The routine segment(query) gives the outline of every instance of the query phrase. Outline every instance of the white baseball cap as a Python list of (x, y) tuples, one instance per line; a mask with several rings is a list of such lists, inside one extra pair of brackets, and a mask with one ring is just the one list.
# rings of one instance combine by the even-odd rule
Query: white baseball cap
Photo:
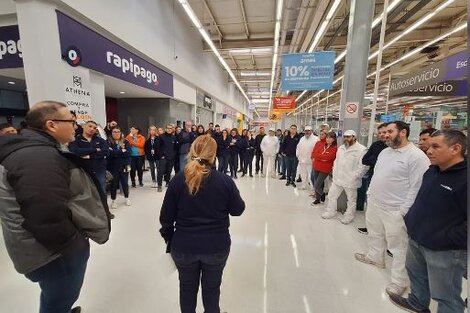
[(356, 137), (356, 132), (353, 130), (348, 130), (344, 132), (343, 136), (352, 136)]
[(275, 132), (275, 129), (273, 128), (269, 128), (269, 131)]
[(306, 130), (312, 131), (312, 127), (310, 126), (305, 126), (304, 131), (308, 131)]

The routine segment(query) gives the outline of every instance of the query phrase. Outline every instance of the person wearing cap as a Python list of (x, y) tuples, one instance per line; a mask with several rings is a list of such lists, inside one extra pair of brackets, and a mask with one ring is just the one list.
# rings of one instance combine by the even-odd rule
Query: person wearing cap
[(311, 189), (314, 183), (311, 181), (312, 171), (312, 163), (311, 156), (313, 149), (315, 145), (319, 140), (318, 136), (313, 135), (312, 126), (305, 126), (304, 131), (304, 136), (300, 140), (297, 146), (296, 155), (298, 159), (299, 163), (299, 173), (302, 178), (302, 184), (300, 188), (305, 190), (310, 186)]
[(344, 189), (347, 196), (347, 207), (346, 211), (341, 219), (341, 223), (348, 224), (352, 222), (355, 216), (357, 195), (357, 189), (361, 186), (362, 180), (362, 176), (367, 172), (368, 167), (362, 164), (362, 159), (366, 151), (366, 147), (357, 142), (355, 130), (346, 130), (343, 136), (343, 144), (338, 148), (335, 160), (333, 166), (333, 181), (328, 194), (328, 202), (326, 210), (321, 217), (325, 219), (330, 219), (335, 217), (337, 213), (337, 201)]
[(271, 171), (271, 177), (276, 178), (276, 173), (275, 162), (276, 156), (279, 150), (279, 141), (275, 134), (275, 128), (270, 128), (267, 136), (264, 137), (261, 142), (260, 148), (264, 157), (264, 161), (262, 169), (262, 177), (265, 177)]
[(409, 125), (402, 121), (394, 121), (387, 125), (386, 143), (388, 147), (379, 154), (368, 191), (368, 205), (366, 213), (366, 224), (368, 231), (369, 248), (367, 253), (356, 253), (355, 257), (358, 261), (381, 268), (385, 268), (385, 253), (388, 248), (393, 255), (393, 259), (391, 267), (391, 283), (385, 288), (388, 294), (402, 295), (408, 287), (408, 279), (405, 267), (406, 254), (408, 245), (408, 235), (406, 226), (403, 218), (413, 204), (421, 186), (423, 175), (429, 168), (430, 162), (425, 153), (408, 140), (410, 129)]

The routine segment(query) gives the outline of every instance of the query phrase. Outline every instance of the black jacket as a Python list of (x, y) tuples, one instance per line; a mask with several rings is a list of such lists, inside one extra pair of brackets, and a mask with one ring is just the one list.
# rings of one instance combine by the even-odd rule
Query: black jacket
[(179, 154), (181, 154), (185, 155), (189, 153), (190, 147), (193, 142), (196, 138), (197, 136), (195, 132), (189, 132), (189, 133), (183, 130), (178, 136), (178, 137), (177, 141), (180, 149)]
[(199, 190), (195, 195), (191, 195), (185, 182), (184, 173), (179, 173), (172, 179), (165, 195), (160, 214), (160, 222), (162, 226), (160, 232), (166, 242), (171, 242), (171, 251), (182, 253), (207, 254), (229, 251), (231, 242), (229, 231), (230, 222), (229, 215), (238, 216), (244, 212), (245, 205), (235, 184), (231, 178), (220, 172), (211, 169), (209, 176), (204, 180)]
[(378, 140), (371, 144), (371, 145), (362, 159), (362, 164), (370, 167), (368, 171), (367, 175), (369, 178), (373, 176), (374, 170), (375, 165), (377, 161), (377, 159), (381, 151), (388, 147), (385, 143), (380, 140)]
[(247, 137), (246, 140), (246, 155), (250, 156), (254, 155), (256, 148), (256, 142), (255, 138), (251, 138), (249, 141)]
[(230, 143), (232, 143), (232, 140), (236, 142), (232, 145), (232, 144), (229, 145), (230, 155), (239, 154), (243, 147), (244, 147), (244, 143), (241, 137), (242, 136), (237, 135), (233, 137), (231, 136), (229, 136), (230, 140)]
[(414, 202), (409, 211), (405, 216), (405, 221), (409, 236), (419, 244), (429, 249), (438, 251), (451, 250), (467, 250), (467, 160), (464, 161), (451, 167), (446, 170), (441, 172), (438, 166), (431, 166), (428, 171), (424, 174), (421, 187)]
[(294, 157), (296, 156), (296, 152), (297, 146), (300, 140), (300, 138), (299, 134), (297, 134), (293, 137), (290, 135), (286, 136), (283, 140), (280, 147), (281, 153), (282, 153), (289, 157)]
[(176, 153), (176, 139), (175, 135), (171, 134), (166, 133), (166, 132), (158, 137), (157, 138), (157, 146), (156, 153), (157, 159), (161, 159), (164, 158), (168, 160), (172, 160), (175, 159)]
[(260, 146), (263, 139), (266, 134), (263, 135), (259, 134), (255, 137), (255, 150), (256, 154), (261, 155), (262, 153), (261, 148)]
[[(155, 137), (153, 140), (153, 145), (152, 143), (152, 139), (150, 138), (147, 139), (144, 146), (144, 149), (147, 160), (152, 161), (158, 160), (157, 159), (157, 143), (158, 137)], [(153, 153), (152, 155), (152, 151), (153, 149)]]
[(78, 135), (75, 141), (69, 144), (69, 151), (81, 157), (86, 157), (86, 163), (94, 173), (95, 172), (106, 170), (106, 159), (109, 155), (109, 146), (107, 141), (95, 135), (90, 142), (81, 135)]
[(124, 140), (124, 144), (125, 148), (124, 149), (118, 144), (109, 143), (109, 147), (110, 155), (107, 161), (107, 167), (108, 171), (114, 175), (119, 172), (124, 170), (131, 162), (130, 155), (131, 146), (127, 140)]
[(230, 154), (230, 140), (231, 142), (230, 136), (226, 136), (228, 137), (224, 140), (222, 136), (220, 136), (217, 140), (217, 156), (224, 157), (228, 157)]

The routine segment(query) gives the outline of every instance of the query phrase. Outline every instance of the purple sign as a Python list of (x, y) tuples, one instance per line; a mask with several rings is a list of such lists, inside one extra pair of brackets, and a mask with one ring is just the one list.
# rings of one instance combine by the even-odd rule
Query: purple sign
[(467, 51), (463, 51), (455, 55), (448, 57), (445, 62), (446, 66), (446, 73), (445, 80), (459, 79), (465, 77), (467, 77), (467, 73), (468, 55)]
[(19, 30), (18, 25), (12, 25), (10, 26), (0, 27), (0, 68), (19, 68), (23, 67), (22, 52), (21, 43), (19, 35)]
[(82, 66), (131, 83), (136, 85), (162, 93), (169, 96), (173, 96), (173, 76), (159, 68), (130, 52), (117, 44), (102, 36), (62, 13), (58, 11), (57, 12), (62, 58), (72, 66)]

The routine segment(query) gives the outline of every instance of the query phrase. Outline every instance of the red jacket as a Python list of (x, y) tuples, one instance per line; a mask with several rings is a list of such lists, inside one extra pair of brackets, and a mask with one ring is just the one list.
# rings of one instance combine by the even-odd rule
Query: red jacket
[(316, 171), (329, 174), (332, 172), (333, 164), (336, 157), (337, 145), (332, 145), (327, 148), (326, 145), (326, 141), (320, 141), (316, 143), (312, 152), (313, 165), (313, 169)]

